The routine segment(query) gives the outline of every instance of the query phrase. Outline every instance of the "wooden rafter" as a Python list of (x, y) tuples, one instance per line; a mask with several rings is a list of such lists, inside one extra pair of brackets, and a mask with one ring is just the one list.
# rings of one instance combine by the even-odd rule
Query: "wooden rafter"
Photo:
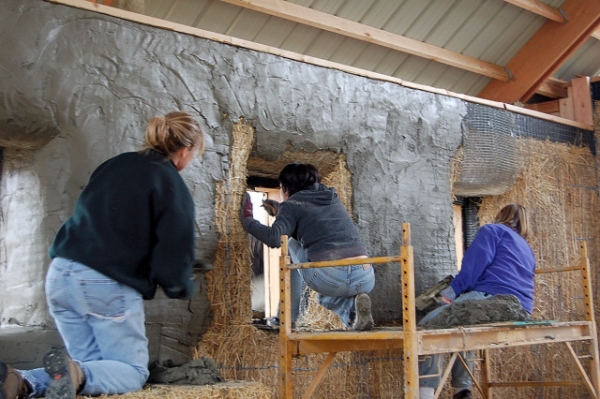
[(559, 98), (564, 98), (568, 96), (568, 88), (569, 82), (564, 81), (552, 78), (548, 78), (537, 90), (537, 93), (546, 96), (546, 97), (558, 99)]
[(378, 45), (438, 62), (505, 82), (509, 81), (509, 75), (505, 68), (488, 62), (402, 36), (353, 21), (348, 20), (323, 12), (280, 0), (220, 0), (224, 2), (302, 24)]
[(559, 9), (550, 6), (538, 0), (503, 0), (520, 8), (525, 9), (534, 13), (542, 16), (550, 20), (561, 23), (567, 22), (564, 15)]
[(600, 1), (594, 0), (567, 0), (562, 8), (568, 19), (567, 23), (558, 23), (549, 19), (538, 31), (506, 65), (515, 77), (510, 82), (492, 81), (479, 93), (479, 97), (506, 103), (513, 103), (517, 101), (526, 102), (537, 90), (576, 50), (596, 29), (600, 21)]

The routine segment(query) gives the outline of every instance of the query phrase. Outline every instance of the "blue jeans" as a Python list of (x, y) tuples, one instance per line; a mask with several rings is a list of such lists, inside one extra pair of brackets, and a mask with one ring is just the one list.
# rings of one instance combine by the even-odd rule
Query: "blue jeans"
[[(419, 376), (436, 375), (431, 377), (420, 378), (420, 386), (437, 388), (441, 380), (441, 364), (440, 366), (441, 356), (434, 354), (433, 355), (421, 356), (419, 359)], [(460, 360), (456, 359), (451, 372), (452, 377), (451, 386), (454, 388), (470, 388), (472, 385), (472, 379)], [(461, 295), (454, 300), (453, 303), (460, 302), (467, 300), (483, 300), (490, 296), (489, 294), (477, 291), (471, 291)], [(453, 304), (448, 304), (443, 306), (436, 308), (421, 319), (420, 323), (423, 323), (436, 317), (447, 307)], [(460, 353), (463, 358), (466, 362), (471, 372), (473, 371), (473, 364), (474, 352), (469, 351)]]
[[(290, 272), (291, 292), (292, 321), (298, 319), (303, 281), (312, 289), (318, 293), (318, 300), (319, 304), (337, 314), (348, 327), (355, 317), (354, 298), (358, 294), (371, 292), (375, 284), (374, 270), (371, 265), (366, 271), (362, 265), (353, 265), (355, 266), (301, 269)], [(307, 253), (297, 240), (289, 238), (288, 247), (292, 263), (308, 263)]]
[[(148, 343), (145, 333), (145, 318), (143, 300), (140, 293), (132, 288), (119, 283), (80, 263), (60, 258), (53, 258), (46, 279), (46, 295), (50, 313), (54, 319), (59, 332), (71, 357), (80, 365), (85, 377), (85, 383), (79, 394), (94, 396), (105, 394), (119, 394), (140, 390), (149, 376), (148, 365), (149, 360)], [(43, 368), (19, 371), (34, 390), (30, 397), (43, 397), (50, 382), (50, 378)]]

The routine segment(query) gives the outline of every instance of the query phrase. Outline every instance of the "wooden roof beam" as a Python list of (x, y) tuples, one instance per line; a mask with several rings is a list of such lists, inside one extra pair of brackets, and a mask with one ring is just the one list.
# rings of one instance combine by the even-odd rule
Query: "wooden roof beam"
[[(548, 5), (538, 0), (503, 0), (506, 2), (544, 17), (548, 19), (561, 23), (565, 23), (567, 21), (566, 16), (562, 10)], [(567, 87), (569, 83), (550, 78), (541, 85), (536, 92), (536, 93), (552, 98), (562, 98), (567, 97)], [(600, 28), (597, 28), (591, 35), (591, 37), (600, 40)]]
[(550, 6), (538, 0), (503, 0), (506, 2), (514, 5), (520, 8), (525, 9), (553, 21), (560, 23), (566, 22), (566, 18), (562, 11), (562, 10)]
[(507, 68), (513, 73), (513, 79), (509, 82), (493, 80), (479, 93), (478, 97), (506, 103), (526, 102), (537, 90), (579, 47), (597, 28), (600, 23), (600, 0), (567, 0), (563, 5), (563, 9), (568, 19), (566, 23), (558, 23), (551, 20), (547, 21), (508, 63)]
[(438, 62), (447, 65), (472, 72), (501, 81), (506, 82), (511, 78), (504, 67), (422, 42), (356, 22), (345, 19), (323, 12), (294, 4), (288, 1), (276, 0), (220, 0), (227, 3), (302, 24), (370, 43)]
[(568, 89), (569, 83), (555, 78), (550, 78), (543, 83), (537, 90), (537, 94), (556, 99), (568, 97)]

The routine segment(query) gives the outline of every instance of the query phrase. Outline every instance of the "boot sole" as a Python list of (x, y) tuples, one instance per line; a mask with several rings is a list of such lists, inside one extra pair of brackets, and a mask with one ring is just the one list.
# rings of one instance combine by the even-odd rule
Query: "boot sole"
[(353, 326), (353, 330), (360, 331), (365, 331), (373, 329), (374, 324), (371, 312), (371, 302), (370, 297), (366, 294), (358, 294), (355, 299), (355, 306), (356, 318), (355, 322)]
[(46, 391), (45, 397), (51, 399), (76, 399), (76, 390), (69, 371), (69, 364), (70, 358), (64, 350), (56, 349), (47, 353), (44, 358), (44, 366), (45, 370), (50, 377), (51, 381)]

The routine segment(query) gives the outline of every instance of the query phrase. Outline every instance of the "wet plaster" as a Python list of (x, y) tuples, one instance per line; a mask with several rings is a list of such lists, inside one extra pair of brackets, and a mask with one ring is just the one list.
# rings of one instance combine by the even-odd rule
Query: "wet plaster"
[[(0, 245), (0, 328), (15, 326), (45, 326), (51, 324), (44, 301), (42, 280), (49, 261), (46, 251), (57, 229), (71, 213), (77, 198), (94, 168), (106, 158), (141, 147), (144, 125), (150, 117), (178, 108), (197, 115), (207, 136), (206, 152), (181, 173), (196, 200), (197, 257), (210, 264), (217, 247), (214, 209), (216, 184), (228, 176), (232, 124), (242, 117), (256, 128), (256, 140), (252, 155), (275, 160), (284, 150), (312, 152), (320, 149), (345, 154), (352, 177), (353, 216), (372, 256), (398, 254), (401, 243), (401, 222), (411, 222), (415, 261), (417, 294), (455, 270), (450, 179), (450, 161), (462, 141), (461, 122), (467, 107), (462, 100), (412, 89), (254, 51), (39, 0), (5, 0), (0, 3), (0, 40), (4, 48), (0, 55), (0, 140), (6, 140), (0, 186), (1, 238)], [(400, 266), (383, 265), (376, 268), (377, 284), (372, 294), (374, 317), (378, 323), (400, 319)]]
[(482, 300), (467, 300), (444, 305), (438, 315), (425, 321), (420, 323), (419, 326), (428, 329), (441, 329), (469, 325), (487, 324), (503, 322), (508, 322), (531, 321), (531, 316), (524, 310), (516, 296), (512, 295), (494, 295)]

